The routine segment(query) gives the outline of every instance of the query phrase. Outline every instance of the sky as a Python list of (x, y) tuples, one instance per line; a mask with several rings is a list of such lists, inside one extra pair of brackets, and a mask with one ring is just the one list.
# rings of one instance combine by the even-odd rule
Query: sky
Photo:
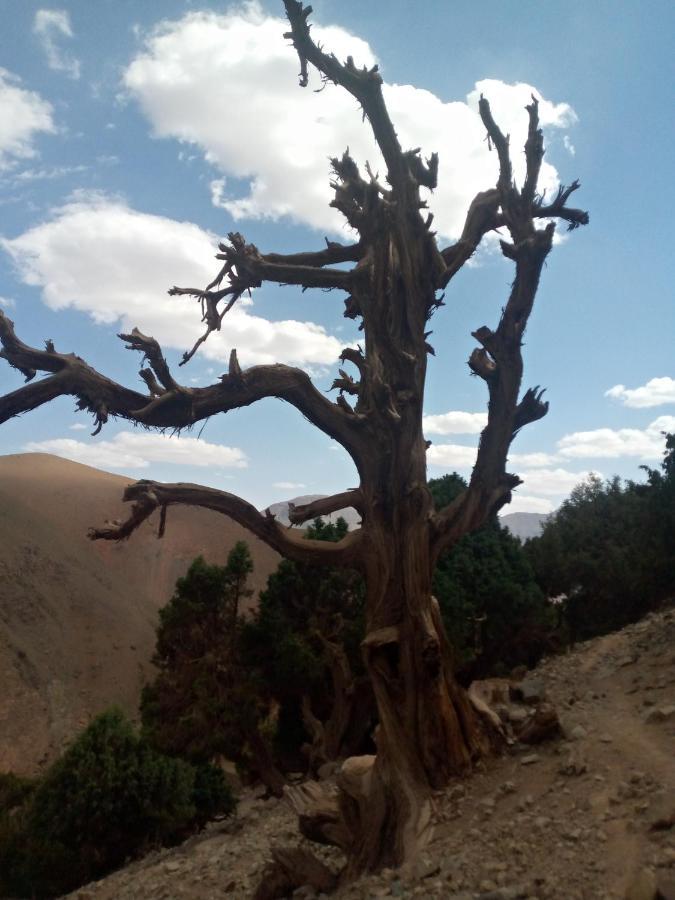
[[(49, 7), (28, 0), (0, 0), (0, 303), (24, 341), (38, 347), (49, 337), (61, 352), (74, 351), (110, 377), (140, 389), (138, 358), (115, 335), (134, 326), (158, 339), (174, 367), (202, 330), (196, 301), (166, 294), (171, 285), (205, 285), (217, 272), (217, 242), (236, 229), (264, 252), (320, 249), (326, 237), (347, 242), (355, 238), (330, 207), (329, 158), (348, 147), (357, 160), (378, 167), (379, 156), (354, 101), (335, 86), (298, 88), (298, 58), (283, 36), (282, 1), (235, 4), (205, 0), (73, 0)], [(477, 114), (478, 96), (485, 94), (502, 129), (510, 133), (517, 178), (522, 171), (527, 101), (537, 95), (547, 149), (541, 184), (549, 195), (560, 182), (582, 181), (574, 204), (590, 211), (590, 225), (558, 240), (549, 258), (525, 340), (524, 386), (546, 386), (550, 413), (515, 438), (508, 467), (524, 480), (506, 511), (551, 512), (588, 473), (641, 479), (640, 466), (658, 467), (664, 448), (663, 431), (675, 431), (675, 261), (672, 253), (673, 37), (675, 6), (668, 0), (588, 0), (371, 1), (314, 1), (314, 36), (340, 57), (381, 66), (389, 110), (403, 145), (440, 153), (439, 187), (429, 199), (442, 247), (457, 239), (471, 198), (496, 183), (497, 170)], [(356, 486), (356, 470), (344, 451), (281, 401), (271, 399), (212, 420), (180, 438), (138, 430), (119, 420), (93, 438), (91, 418), (77, 412), (69, 397), (1, 426), (0, 453), (49, 452), (134, 478), (205, 483), (240, 494), (260, 507), (298, 495), (329, 493)], [(451, 284), (444, 308), (435, 315), (425, 406), (429, 477), (470, 472), (486, 409), (485, 385), (468, 371), (472, 329), (496, 325), (514, 272), (491, 238)], [(222, 329), (179, 374), (188, 386), (212, 383), (225, 370), (233, 346), (243, 366), (278, 361), (306, 368), (322, 391), (331, 386), (341, 348), (359, 340), (354, 323), (342, 317), (342, 294), (265, 285), (227, 314)], [(5, 364), (0, 367), (0, 392), (15, 390), (23, 379)]]

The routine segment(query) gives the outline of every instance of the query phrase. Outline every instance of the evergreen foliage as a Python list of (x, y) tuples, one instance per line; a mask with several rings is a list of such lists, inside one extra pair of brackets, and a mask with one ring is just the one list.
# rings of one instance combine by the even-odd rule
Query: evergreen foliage
[(647, 483), (623, 482), (617, 477), (606, 481), (593, 477), (576, 487), (552, 519), (547, 522), (540, 537), (527, 541), (526, 551), (535, 571), (538, 582), (548, 597), (559, 597), (561, 619), (570, 641), (588, 638), (619, 628), (637, 619), (675, 595), (675, 435), (667, 435), (665, 458), (660, 471), (645, 467)]
[[(553, 631), (555, 623), (553, 610), (534, 578), (534, 573), (518, 539), (500, 525), (494, 515), (482, 528), (466, 536), (448, 553), (438, 561), (433, 584), (448, 635), (455, 652), (455, 658), (460, 678), (465, 681), (493, 674), (503, 674), (517, 665), (534, 665), (546, 650), (554, 645)], [(454, 473), (428, 482), (437, 508), (448, 505), (466, 486), (464, 480)]]
[(112, 709), (98, 716), (38, 782), (17, 785), (13, 776), (3, 778), (2, 803), (0, 807), (0, 891), (3, 896), (48, 897), (64, 893), (121, 865), (128, 857), (137, 856), (149, 848), (179, 839), (216, 811), (227, 812), (233, 810), (233, 800), (220, 771), (200, 772), (186, 762), (159, 754), (138, 736), (120, 710)]
[(177, 581), (175, 593), (170, 602), (161, 610), (154, 663), (160, 671), (155, 681), (144, 689), (141, 702), (143, 734), (160, 751), (185, 758), (195, 763), (207, 763), (219, 754), (240, 761), (247, 738), (266, 715), (267, 707), (253, 671), (242, 667), (238, 654), (241, 605), (252, 594), (245, 584), (253, 564), (245, 542), (238, 542), (229, 554), (226, 566), (208, 565), (201, 556), (194, 560), (185, 576)]
[[(323, 721), (329, 718), (334, 698), (330, 675), (331, 670), (330, 645), (336, 643), (344, 648), (356, 689), (368, 691), (360, 646), (364, 631), (364, 584), (359, 574), (352, 570), (313, 566), (283, 559), (276, 572), (271, 575), (265, 591), (261, 592), (258, 611), (242, 630), (243, 652), (250, 667), (259, 671), (269, 697), (279, 706), (276, 740), (277, 752), (285, 765), (294, 768), (303, 763), (297, 751), (309, 738), (302, 721), (301, 709), (303, 698), (307, 698), (316, 717)], [(347, 522), (341, 517), (334, 523), (316, 519), (306, 530), (307, 539), (338, 541), (347, 533)]]

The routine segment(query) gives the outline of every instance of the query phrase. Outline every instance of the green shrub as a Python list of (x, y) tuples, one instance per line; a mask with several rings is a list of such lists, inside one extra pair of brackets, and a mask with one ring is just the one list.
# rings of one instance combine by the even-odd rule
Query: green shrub
[(202, 824), (217, 815), (224, 815), (232, 813), (236, 807), (236, 803), (229, 785), (222, 770), (210, 764), (202, 764), (194, 767), (194, 781), (192, 797), (196, 812), (197, 821)]
[(205, 765), (197, 769), (188, 763), (159, 754), (136, 734), (131, 724), (119, 710), (111, 709), (95, 719), (33, 789), (7, 775), (0, 782), (1, 794), (11, 799), (0, 810), (0, 893), (4, 896), (49, 897), (64, 893), (121, 865), (129, 857), (137, 856), (150, 847), (177, 840), (217, 812), (231, 812), (235, 803), (220, 771)]

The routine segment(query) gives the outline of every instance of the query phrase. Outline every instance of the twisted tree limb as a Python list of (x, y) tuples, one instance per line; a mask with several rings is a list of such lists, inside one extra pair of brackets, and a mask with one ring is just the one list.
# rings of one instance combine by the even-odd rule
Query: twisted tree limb
[(306, 521), (327, 515), (351, 507), (362, 513), (362, 496), (359, 489), (351, 489), (341, 493), (317, 499), (306, 504), (298, 505), (289, 503), (288, 512), (289, 521), (294, 525), (299, 525)]
[(526, 176), (522, 191), (514, 184), (508, 137), (504, 136), (493, 118), (488, 101), (481, 96), (478, 108), (491, 145), (498, 151), (499, 173), (496, 190), (478, 196), (472, 205), (465, 230), (471, 232), (471, 238), (442, 253), (450, 278), (482, 229), (503, 225), (508, 229), (512, 242), (500, 241), (503, 255), (515, 262), (516, 274), (509, 297), (496, 330), (483, 326), (472, 333), (481, 346), (473, 351), (469, 360), (470, 370), (485, 381), (489, 395), (487, 424), (481, 435), (475, 464), (467, 490), (432, 518), (431, 540), (433, 559), (467, 532), (477, 527), (510, 499), (512, 489), (521, 483), (518, 476), (505, 472), (505, 463), (512, 440), (522, 427), (544, 416), (548, 410), (548, 403), (542, 400), (543, 390), (529, 388), (519, 402), (523, 365), (521, 347), (545, 260), (552, 246), (555, 224), (551, 221), (543, 228), (535, 228), (535, 220), (546, 213), (580, 225), (588, 222), (588, 214), (566, 209), (565, 202), (579, 183), (560, 190), (554, 202), (545, 208), (536, 199), (536, 189), (544, 151), (536, 98), (528, 105), (529, 125), (525, 146)]
[(187, 483), (165, 483), (143, 480), (127, 486), (123, 496), (124, 501), (132, 504), (131, 514), (123, 523), (110, 523), (103, 527), (90, 530), (89, 535), (92, 540), (122, 541), (126, 539), (157, 510), (162, 510), (172, 505), (185, 505), (206, 508), (232, 518), (281, 554), (296, 561), (315, 564), (349, 566), (360, 569), (362, 565), (361, 529), (350, 532), (339, 542), (332, 542), (306, 539), (303, 531), (284, 527), (270, 513), (262, 514), (251, 504), (236, 495), (215, 489)]

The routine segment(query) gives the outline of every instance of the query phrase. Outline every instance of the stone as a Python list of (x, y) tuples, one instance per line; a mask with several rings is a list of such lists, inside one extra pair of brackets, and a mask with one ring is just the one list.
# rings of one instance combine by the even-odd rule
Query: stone
[(675, 718), (675, 705), (668, 705), (650, 709), (645, 716), (644, 720), (647, 724), (664, 722)]
[(570, 737), (575, 740), (581, 740), (587, 737), (587, 733), (586, 729), (582, 726), (578, 724), (571, 729), (570, 733)]
[(317, 773), (319, 780), (327, 780), (333, 777), (339, 768), (339, 764), (333, 761), (322, 764), (318, 769)]
[(546, 695), (546, 691), (542, 681), (534, 677), (528, 677), (519, 683), (512, 685), (510, 691), (513, 699), (532, 704), (545, 699)]
[(539, 762), (540, 758), (539, 754), (533, 753), (522, 757), (520, 761), (523, 766), (531, 765)]
[(658, 896), (657, 891), (658, 887), (656, 877), (653, 871), (649, 869), (641, 869), (632, 880), (625, 894), (625, 900), (657, 900)]

